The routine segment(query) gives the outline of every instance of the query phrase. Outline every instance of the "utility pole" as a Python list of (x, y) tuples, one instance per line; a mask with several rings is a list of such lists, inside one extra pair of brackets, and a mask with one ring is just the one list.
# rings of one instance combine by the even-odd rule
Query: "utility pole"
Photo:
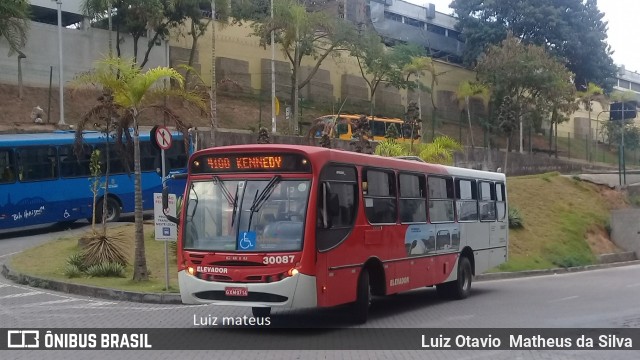
[[(276, 94), (275, 71), (275, 30), (272, 28), (271, 33), (271, 96), (271, 109), (272, 129), (272, 133), (275, 134), (277, 129), (276, 122)], [(272, 25), (273, 28), (274, 18), (274, 0), (271, 0), (270, 4), (271, 10), (270, 8)]]
[(51, 0), (55, 1), (58, 6), (57, 12), (58, 32), (58, 39), (59, 61), (59, 102), (60, 112), (58, 125), (66, 125), (64, 117), (64, 87), (63, 64), (62, 41), (62, 19), (61, 12), (62, 0)]

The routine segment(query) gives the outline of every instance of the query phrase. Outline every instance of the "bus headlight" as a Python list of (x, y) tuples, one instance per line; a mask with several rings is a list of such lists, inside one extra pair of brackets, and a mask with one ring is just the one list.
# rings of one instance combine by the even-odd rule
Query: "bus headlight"
[(190, 275), (195, 276), (196, 271), (195, 270), (193, 267), (189, 267), (188, 266), (187, 271)]
[(298, 269), (294, 268), (292, 268), (287, 272), (288, 276), (294, 276), (298, 274), (299, 273)]

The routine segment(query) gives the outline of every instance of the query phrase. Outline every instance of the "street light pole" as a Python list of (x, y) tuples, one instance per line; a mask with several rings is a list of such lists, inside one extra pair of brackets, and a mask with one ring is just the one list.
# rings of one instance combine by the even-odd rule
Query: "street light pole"
[(275, 66), (275, 30), (273, 29), (274, 17), (274, 0), (271, 0), (270, 5), (271, 19), (272, 23), (271, 38), (271, 107), (272, 129), (272, 133), (275, 134), (277, 129), (276, 128), (276, 101)]
[(66, 125), (64, 117), (64, 88), (63, 83), (64, 79), (63, 74), (63, 64), (62, 41), (62, 19), (61, 12), (62, 0), (51, 0), (55, 1), (58, 6), (57, 11), (58, 31), (59, 65), (59, 99), (60, 115), (58, 125)]

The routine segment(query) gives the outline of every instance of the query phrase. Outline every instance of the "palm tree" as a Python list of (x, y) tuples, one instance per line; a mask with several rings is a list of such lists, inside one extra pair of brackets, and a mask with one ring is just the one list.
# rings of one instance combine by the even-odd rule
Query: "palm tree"
[[(591, 129), (591, 116), (593, 108), (593, 102), (595, 101), (600, 103), (602, 107), (606, 106), (607, 101), (606, 97), (602, 88), (595, 84), (590, 82), (587, 85), (585, 90), (578, 92), (578, 102), (583, 105), (588, 112), (589, 125), (589, 129)], [(592, 153), (587, 149), (588, 157)], [(597, 128), (597, 122), (596, 125)]]
[[(109, 57), (97, 62), (95, 69), (79, 75), (76, 79), (76, 83), (96, 86), (111, 94), (113, 98), (112, 103), (100, 104), (89, 112), (98, 112), (101, 107), (113, 112), (118, 111), (119, 122), (117, 129), (116, 141), (121, 143), (124, 137), (129, 144), (133, 141), (134, 158), (135, 226), (134, 281), (148, 280), (142, 218), (142, 201), (139, 126), (139, 118), (140, 114), (149, 110), (161, 111), (174, 121), (179, 128), (184, 126), (173, 112), (161, 102), (165, 96), (176, 96), (193, 103), (203, 108), (203, 99), (194, 94), (184, 90), (184, 77), (174, 69), (167, 67), (159, 67), (142, 72), (133, 59), (125, 59)], [(155, 86), (161, 79), (169, 78), (177, 83), (177, 89), (166, 89), (160, 86)], [(128, 128), (133, 128), (133, 136), (129, 133)]]
[(15, 0), (11, 1), (0, 1), (0, 38), (5, 38), (9, 45), (9, 57), (16, 53), (26, 45), (29, 27), (30, 7), (29, 1), (25, 0)]
[(22, 99), (22, 73), (21, 60), (27, 56), (20, 50), (26, 45), (29, 27), (30, 9), (29, 1), (25, 0), (16, 0), (12, 1), (0, 1), (0, 38), (5, 38), (9, 45), (9, 51), (8, 56), (12, 56), (14, 53), (18, 53), (18, 66), (19, 72), (18, 76), (19, 94), (19, 98)]
[(448, 165), (453, 165), (453, 155), (456, 151), (460, 151), (464, 148), (457, 141), (447, 136), (440, 136), (435, 138), (432, 143), (419, 143), (415, 148), (411, 149), (409, 144), (405, 143), (400, 143), (392, 139), (387, 139), (379, 143), (376, 147), (375, 154), (388, 157), (405, 156), (416, 156), (428, 163)]
[(484, 103), (487, 104), (489, 99), (489, 89), (485, 85), (474, 82), (467, 81), (460, 83), (458, 89), (454, 95), (459, 104), (464, 106), (466, 110), (468, 121), (471, 144), (472, 150), (475, 146), (473, 136), (473, 132), (472, 128), (470, 108), (470, 97), (480, 95), (482, 98)]

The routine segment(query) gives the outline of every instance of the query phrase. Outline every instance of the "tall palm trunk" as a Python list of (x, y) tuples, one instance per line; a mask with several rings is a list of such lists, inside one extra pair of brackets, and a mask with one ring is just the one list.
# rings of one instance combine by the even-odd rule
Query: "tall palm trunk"
[(136, 109), (133, 110), (134, 124), (134, 133), (133, 137), (134, 151), (134, 182), (135, 204), (134, 210), (135, 220), (135, 239), (134, 262), (134, 269), (133, 280), (136, 281), (148, 280), (148, 272), (147, 268), (144, 238), (143, 221), (142, 189), (141, 184), (140, 148), (138, 122), (137, 118), (138, 114)]
[(469, 131), (471, 142), (471, 146), (473, 150), (475, 147), (474, 143), (472, 126), (471, 122), (470, 105), (469, 96), (466, 96), (465, 99), (465, 103), (467, 111), (467, 115), (469, 127)]

